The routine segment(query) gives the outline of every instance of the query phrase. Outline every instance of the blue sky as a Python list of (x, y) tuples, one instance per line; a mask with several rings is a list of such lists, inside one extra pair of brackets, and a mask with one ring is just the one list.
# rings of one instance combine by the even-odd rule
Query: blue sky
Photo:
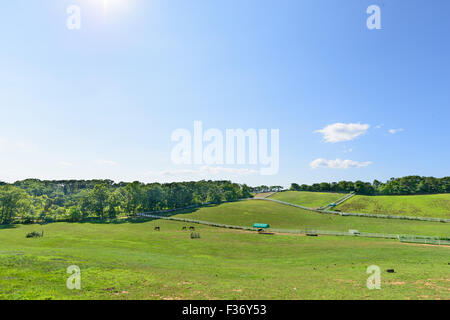
[[(55, 0), (39, 1), (17, 0), (2, 3), (0, 37), (2, 46), (0, 56), (0, 180), (9, 181), (32, 177), (44, 179), (88, 178), (108, 178), (118, 181), (171, 181), (225, 178), (254, 185), (264, 184), (288, 186), (291, 182), (306, 183), (326, 181), (387, 179), (411, 174), (441, 176), (449, 175), (450, 65), (449, 17), (450, 1), (434, 1), (348, 0), (271, 1), (209, 0), (108, 0), (106, 12), (102, 0)], [(244, 165), (204, 168), (171, 163), (170, 153), (175, 144), (170, 138), (173, 131), (179, 128), (192, 129), (195, 120), (202, 121), (205, 128), (230, 129), (280, 129), (280, 163), (278, 175), (264, 176), (253, 173), (254, 166)], [(367, 7), (373, 3), (381, 8), (382, 30), (370, 30), (366, 27)], [(66, 8), (74, 4), (81, 8), (81, 30), (68, 30)], [(339, 122), (348, 141), (328, 142), (322, 130), (327, 127), (332, 141)], [(363, 128), (348, 124), (370, 125)]]

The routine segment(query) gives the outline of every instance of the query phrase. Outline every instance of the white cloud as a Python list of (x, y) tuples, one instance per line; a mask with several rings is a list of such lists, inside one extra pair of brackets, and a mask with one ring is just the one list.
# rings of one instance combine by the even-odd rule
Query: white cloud
[(250, 169), (242, 168), (233, 168), (219, 167), (203, 166), (197, 169), (184, 169), (172, 170), (160, 171), (156, 172), (150, 171), (145, 174), (148, 176), (169, 176), (190, 175), (217, 175), (221, 174), (242, 175), (249, 175), (258, 173), (260, 171)]
[(404, 129), (400, 128), (398, 129), (390, 129), (389, 132), (391, 134), (396, 134), (396, 133), (404, 131)]
[(341, 123), (336, 123), (327, 126), (324, 128), (315, 132), (322, 133), (326, 142), (335, 143), (345, 141), (350, 141), (365, 133), (370, 128), (370, 124), (351, 123), (347, 124)]
[(368, 166), (373, 163), (369, 161), (364, 162), (360, 162), (351, 160), (343, 160), (339, 159), (333, 160), (328, 160), (321, 158), (315, 160), (310, 163), (310, 167), (314, 169), (319, 168), (343, 169), (355, 168), (359, 168)]
[(99, 165), (108, 166), (116, 166), (117, 164), (116, 162), (111, 160), (106, 160), (100, 159), (95, 162)]

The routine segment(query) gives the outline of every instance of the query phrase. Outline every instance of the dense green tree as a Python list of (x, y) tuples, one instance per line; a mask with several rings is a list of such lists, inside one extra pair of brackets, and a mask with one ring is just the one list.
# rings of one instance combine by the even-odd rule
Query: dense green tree
[(14, 220), (15, 217), (21, 214), (25, 214), (30, 207), (31, 203), (29, 195), (23, 190), (19, 188), (7, 185), (5, 185), (0, 187), (0, 224), (11, 224)]
[(125, 197), (126, 199), (125, 193), (123, 189), (117, 189), (109, 193), (106, 202), (106, 212), (108, 219), (112, 219), (116, 218), (119, 214), (121, 210), (121, 206), (125, 201)]
[(159, 184), (153, 184), (149, 186), (148, 186), (146, 191), (145, 200), (146, 198), (144, 209), (146, 211), (154, 211), (163, 209), (165, 206), (165, 200), (166, 196), (165, 191)]
[(251, 188), (245, 184), (243, 185), (242, 186), (242, 198), (250, 198), (251, 196), (251, 192), (252, 194)]
[(439, 178), (414, 176), (408, 176), (400, 178), (391, 178), (385, 184), (375, 179), (372, 183), (360, 181), (353, 182), (349, 181), (340, 181), (338, 182), (314, 184), (309, 186), (304, 184), (300, 186), (296, 183), (291, 184), (291, 190), (304, 191), (315, 191), (338, 192), (355, 192), (359, 194), (372, 195), (376, 194), (383, 195), (397, 195), (420, 194), (447, 193), (450, 191), (450, 177)]
[(220, 203), (222, 200), (222, 194), (220, 188), (217, 186), (215, 185), (208, 189), (208, 191), (207, 202), (216, 203)]
[(88, 194), (88, 198), (89, 208), (88, 210), (102, 219), (104, 218), (105, 209), (107, 205), (107, 201), (109, 196), (108, 189), (107, 185), (102, 183), (95, 186)]
[(73, 207), (68, 208), (67, 213), (70, 220), (70, 221), (75, 222), (82, 221), (83, 219), (83, 212), (82, 212), (80, 207), (75, 206), (71, 206)]
[(137, 181), (133, 182), (124, 187), (125, 191), (125, 200), (124, 207), (127, 213), (132, 214), (138, 213), (141, 208), (142, 210), (144, 199), (144, 197), (145, 191), (143, 187), (143, 184)]

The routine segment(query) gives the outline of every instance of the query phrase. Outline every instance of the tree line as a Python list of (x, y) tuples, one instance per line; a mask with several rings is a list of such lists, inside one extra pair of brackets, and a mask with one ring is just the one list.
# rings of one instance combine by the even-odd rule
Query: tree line
[(404, 195), (425, 194), (450, 193), (450, 177), (436, 178), (432, 177), (410, 176), (399, 178), (392, 178), (384, 183), (374, 179), (373, 183), (360, 181), (343, 181), (330, 183), (326, 182), (313, 184), (312, 185), (292, 183), (289, 190), (296, 191), (329, 192), (344, 192), (348, 193), (353, 192), (364, 195)]
[(284, 190), (284, 187), (282, 186), (271, 186), (261, 185), (263, 186), (251, 187), (250, 186), (250, 191), (253, 193), (259, 193), (276, 192), (280, 192)]
[[(138, 182), (127, 183), (123, 182), (117, 183), (110, 180), (75, 180), (43, 181), (36, 179), (27, 179), (11, 184), (0, 182), (0, 224), (64, 221), (81, 221), (89, 218), (112, 219), (122, 216), (133, 215), (140, 212), (147, 212), (182, 208), (193, 205), (199, 205), (207, 203), (218, 203), (252, 197), (252, 193), (267, 192), (278, 192), (283, 190), (283, 186), (265, 186), (251, 187), (226, 181), (207, 181), (168, 183), (164, 184), (154, 183), (146, 184)], [(365, 195), (400, 195), (446, 193), (450, 192), (450, 177), (440, 178), (413, 176), (398, 178), (392, 178), (384, 183), (376, 180), (372, 182), (354, 181), (326, 182), (309, 185), (292, 183), (290, 190), (299, 191), (328, 192), (354, 192)]]
[(43, 181), (36, 179), (29, 179), (9, 184), (0, 182), (0, 224), (64, 221), (81, 221), (89, 218), (112, 219), (126, 215), (133, 215), (140, 212), (147, 212), (180, 208), (208, 203), (217, 203), (251, 197), (251, 188), (245, 185), (236, 184), (229, 181), (206, 181), (171, 183), (162, 184), (156, 183), (146, 184), (138, 182), (126, 183), (122, 182), (116, 183), (110, 180), (77, 180)]

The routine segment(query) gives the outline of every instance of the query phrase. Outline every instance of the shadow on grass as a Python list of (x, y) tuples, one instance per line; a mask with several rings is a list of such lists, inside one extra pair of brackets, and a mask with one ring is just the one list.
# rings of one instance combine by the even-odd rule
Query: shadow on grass
[(13, 229), (18, 227), (15, 225), (0, 225), (0, 230), (7, 229)]
[[(75, 223), (88, 224), (86, 223), (93, 224), (113, 224), (136, 223), (143, 223), (152, 221), (161, 219), (157, 218), (139, 216), (132, 216), (125, 218), (121, 218), (109, 220), (107, 219), (89, 218), (79, 222), (73, 222)], [(216, 207), (221, 204), (207, 204), (209, 205), (200, 206), (192, 208), (185, 209), (168, 212), (160, 213), (153, 213), (149, 212), (148, 214), (163, 217), (169, 217), (177, 215), (188, 214), (196, 212), (202, 208), (207, 208)]]
[[(185, 209), (177, 211), (170, 212), (158, 214), (152, 214), (154, 215), (158, 215), (162, 217), (169, 217), (177, 215), (188, 214), (196, 212), (200, 209), (205, 208), (212, 208), (217, 207), (221, 205), (230, 203), (239, 202), (239, 200), (237, 201), (231, 201), (220, 203), (214, 204), (210, 204), (197, 207), (193, 208)], [(148, 213), (151, 214), (153, 213)]]
[[(31, 223), (27, 225), (41, 225), (41, 226), (60, 222), (78, 224), (106, 224), (115, 225), (129, 223), (144, 223), (149, 222), (155, 220), (161, 220), (158, 218), (154, 218), (139, 216), (130, 216), (125, 218), (107, 219), (100, 219), (96, 217), (91, 217), (87, 218), (82, 221), (52, 221)], [(169, 212), (157, 213), (148, 212), (148, 214), (163, 217), (170, 217), (176, 215), (188, 214), (193, 213), (197, 211), (202, 208), (210, 208), (219, 206), (224, 203), (217, 203), (219, 204), (210, 204), (184, 209), (177, 210)], [(6, 229), (17, 228), (17, 225), (0, 225), (0, 229)], [(234, 202), (239, 202), (237, 201), (230, 201), (225, 203)]]

